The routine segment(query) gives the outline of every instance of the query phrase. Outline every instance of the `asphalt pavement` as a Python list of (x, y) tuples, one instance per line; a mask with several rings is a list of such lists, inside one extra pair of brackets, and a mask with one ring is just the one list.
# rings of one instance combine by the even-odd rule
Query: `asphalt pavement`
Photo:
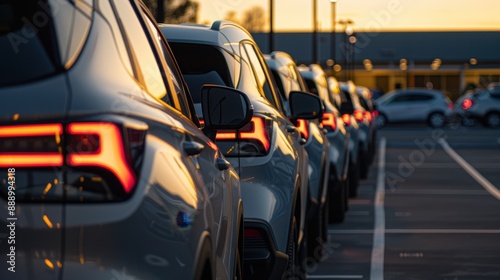
[(309, 279), (429, 280), (500, 280), (500, 129), (491, 129), (479, 126), (469, 127), (448, 127), (444, 129), (433, 129), (423, 126), (393, 126), (378, 130), (378, 151), (367, 180), (361, 181), (359, 196), (350, 200), (350, 207), (344, 223), (330, 225), (326, 254), (321, 263), (308, 262), (303, 265)]

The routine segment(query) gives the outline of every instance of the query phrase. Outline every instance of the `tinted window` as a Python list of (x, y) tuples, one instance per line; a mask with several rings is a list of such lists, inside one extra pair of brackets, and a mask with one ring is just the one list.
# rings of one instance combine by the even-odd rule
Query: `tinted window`
[(108, 21), (107, 21), (111, 28), (114, 38), (115, 43), (117, 47), (117, 50), (121, 58), (122, 62), (130, 74), (133, 75), (133, 71), (132, 67), (126, 46), (124, 42), (124, 39), (122, 35), (122, 31), (116, 19), (112, 8), (109, 1), (99, 1), (99, 10), (104, 16)]
[(259, 58), (255, 49), (253, 45), (247, 44), (243, 44), (246, 50), (251, 63), (255, 72), (256, 77), (259, 88), (262, 90), (266, 98), (278, 109), (279, 107), (271, 89), (271, 85), (269, 82), (264, 69), (263, 62)]
[[(44, 77), (56, 73), (60, 63), (57, 43), (57, 39), (54, 32), (52, 15), (48, 14), (49, 10), (46, 11), (41, 7), (49, 4), (36, 1), (28, 1), (11, 0), (0, 2), (0, 60), (3, 66), (0, 69), (0, 85), (8, 85), (26, 82)], [(36, 26), (30, 21), (45, 19), (44, 21), (37, 22)], [(34, 17), (38, 13), (45, 15), (45, 17)]]
[(151, 47), (137, 15), (130, 4), (124, 1), (115, 1), (114, 3), (116, 8), (122, 25), (123, 25), (129, 45), (137, 63), (137, 79), (151, 95), (159, 99), (162, 99), (166, 93), (165, 83), (163, 79), (155, 57)]
[(426, 94), (415, 94), (410, 96), (410, 101), (428, 101), (434, 99), (434, 97), (430, 95)]
[(170, 43), (173, 52), (181, 71), (188, 86), (194, 102), (197, 103), (201, 103), (201, 89), (204, 84), (213, 84), (227, 86), (231, 86), (229, 73), (225, 58), (223, 54), (224, 50), (219, 49), (215, 47), (207, 45), (176, 43)]

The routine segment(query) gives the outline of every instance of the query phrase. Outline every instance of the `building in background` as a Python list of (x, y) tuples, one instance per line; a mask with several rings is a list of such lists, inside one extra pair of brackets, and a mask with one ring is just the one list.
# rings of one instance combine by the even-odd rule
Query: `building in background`
[[(448, 92), (450, 98), (454, 100), (469, 86), (485, 86), (492, 82), (500, 82), (500, 32), (483, 31), (479, 32), (400, 32), (356, 33), (350, 36), (343, 33), (336, 33), (336, 57), (333, 64), (327, 60), (331, 59), (330, 39), (331, 33), (319, 33), (317, 41), (319, 62), (331, 75), (335, 75), (339, 80), (352, 79), (358, 84), (373, 88), (378, 88), (385, 92), (396, 88), (417, 87), (426, 87)], [(275, 33), (275, 49), (287, 52), (295, 58), (298, 64), (308, 64), (313, 62), (312, 55), (312, 33)], [(263, 52), (267, 52), (269, 33), (253, 33), (254, 38), (261, 48)]]

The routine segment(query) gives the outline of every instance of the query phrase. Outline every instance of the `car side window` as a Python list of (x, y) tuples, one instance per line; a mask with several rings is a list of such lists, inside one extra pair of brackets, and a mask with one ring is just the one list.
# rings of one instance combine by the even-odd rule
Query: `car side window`
[[(166, 63), (168, 77), (166, 77), (172, 85), (171, 91), (175, 95), (174, 99), (178, 101), (178, 110), (180, 110), (183, 114), (189, 118), (191, 118), (191, 116), (185, 91), (182, 86), (182, 76), (177, 70), (175, 63), (172, 58), (171, 53), (168, 48), (162, 36), (163, 36), (157, 26), (148, 16), (144, 16), (145, 20), (149, 27), (152, 37), (157, 45), (159, 52), (160, 57), (165, 59)], [(161, 99), (169, 105), (168, 95)], [(177, 107), (175, 104), (170, 104), (176, 107)]]
[(135, 75), (137, 80), (149, 94), (156, 98), (161, 99), (165, 96), (167, 92), (165, 84), (151, 46), (137, 15), (133, 8), (129, 3), (122, 1), (114, 1), (113, 3), (116, 9), (118, 18), (122, 25), (125, 33), (125, 41), (127, 41), (129, 46), (129, 51), (136, 66), (136, 71)]
[(269, 101), (272, 104), (278, 109), (282, 109), (281, 105), (274, 94), (271, 88), (272, 85), (269, 80), (263, 67), (263, 63), (257, 54), (254, 46), (248, 43), (243, 43), (244, 46), (250, 60), (251, 65), (254, 70), (259, 88), (262, 90), (265, 96)]

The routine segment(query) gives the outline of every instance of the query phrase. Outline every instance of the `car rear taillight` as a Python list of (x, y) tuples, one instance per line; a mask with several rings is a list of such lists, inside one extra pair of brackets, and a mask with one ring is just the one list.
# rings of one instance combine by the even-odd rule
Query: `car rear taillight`
[[(19, 174), (24, 172), (28, 178), (32, 174), (49, 174), (52, 169), (52, 174), (67, 173), (67, 179), (64, 183), (68, 190), (67, 198), (73, 197), (81, 202), (83, 197), (98, 200), (114, 200), (127, 197), (132, 191), (137, 181), (137, 174), (142, 158), (147, 127), (138, 126), (133, 128), (109, 122), (74, 122), (67, 125), (59, 124), (39, 124), (6, 126), (0, 127), (0, 167), (20, 168)], [(28, 180), (21, 189), (32, 200), (39, 199), (32, 193), (38, 193), (36, 184)], [(61, 192), (56, 190), (53, 199), (61, 199)], [(20, 186), (23, 179), (19, 178)], [(43, 197), (48, 193), (44, 190)], [(61, 182), (62, 178), (54, 181)], [(48, 189), (57, 189), (52, 187)]]
[(264, 233), (261, 230), (257, 229), (249, 228), (245, 228), (244, 231), (244, 237), (247, 238), (260, 238), (264, 237)]
[(377, 117), (379, 114), (380, 113), (376, 110), (375, 109), (372, 113), (372, 119)]
[(309, 136), (309, 130), (308, 123), (306, 120), (302, 119), (298, 119), (297, 122), (297, 128), (301, 135), (301, 137), (307, 140)]
[(372, 120), (372, 116), (371, 112), (367, 111), (364, 111), (364, 119), (367, 120), (367, 121), (369, 124)]
[(362, 122), (364, 117), (363, 116), (363, 111), (359, 110), (354, 110), (354, 113), (353, 113), (356, 120), (356, 121), (361, 122)]
[(237, 131), (218, 131), (216, 136), (217, 144), (223, 152), (225, 156), (263, 156), (267, 155), (270, 149), (272, 137), (272, 121), (261, 117), (256, 117), (254, 116), (249, 123), (239, 130)]
[(70, 141), (70, 148), (71, 150), (67, 156), (67, 164), (72, 167), (96, 167), (105, 169), (111, 172), (119, 181), (127, 194), (135, 187), (136, 180), (136, 176), (132, 168), (127, 162), (126, 153), (122, 136), (120, 130), (115, 124), (109, 123), (73, 123), (67, 126), (67, 130)]
[(63, 155), (60, 147), (63, 128), (61, 124), (35, 124), (33, 125), (28, 125), (6, 126), (0, 127), (0, 167), (8, 168), (15, 167), (32, 167), (55, 166), (63, 166)]
[(470, 99), (469, 98), (465, 99), (462, 103), (462, 108), (463, 110), (467, 110), (471, 108), (474, 104), (474, 102)]
[(351, 115), (349, 114), (343, 114), (342, 117), (342, 119), (344, 123), (346, 126), (350, 126), (351, 122)]
[(336, 130), (337, 126), (337, 119), (335, 114), (330, 112), (324, 112), (321, 124), (322, 124), (323, 128), (327, 129), (328, 132), (332, 132)]

